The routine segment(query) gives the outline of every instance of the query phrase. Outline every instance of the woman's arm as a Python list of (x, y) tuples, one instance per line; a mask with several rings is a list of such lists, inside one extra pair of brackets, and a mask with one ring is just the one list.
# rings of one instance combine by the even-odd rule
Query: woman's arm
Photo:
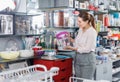
[(74, 39), (70, 36), (70, 33), (69, 33), (65, 36), (67, 36), (69, 41), (73, 43), (74, 43)]
[(77, 48), (71, 46), (67, 46), (63, 49), (69, 49), (70, 50), (77, 51), (78, 48)]

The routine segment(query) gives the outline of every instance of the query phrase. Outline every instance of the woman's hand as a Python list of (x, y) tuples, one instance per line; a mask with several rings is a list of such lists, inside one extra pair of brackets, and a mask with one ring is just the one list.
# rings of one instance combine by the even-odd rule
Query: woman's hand
[(66, 50), (66, 49), (71, 50), (77, 51), (77, 48), (75, 48), (71, 46), (67, 46), (63, 48)]
[(70, 33), (66, 34), (66, 36), (67, 36), (69, 41), (73, 43), (74, 41), (74, 40), (71, 36), (70, 38)]
[(74, 42), (74, 39), (70, 37), (71, 38), (69, 38), (72, 43)]
[(72, 46), (65, 46), (64, 49), (67, 49), (72, 50)]

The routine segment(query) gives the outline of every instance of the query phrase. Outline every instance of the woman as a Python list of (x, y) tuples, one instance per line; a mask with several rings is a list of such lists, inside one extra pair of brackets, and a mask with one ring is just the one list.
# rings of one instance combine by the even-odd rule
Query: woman
[(75, 50), (77, 53), (75, 57), (74, 64), (76, 78), (77, 77), (88, 79), (93, 79), (94, 74), (95, 70), (96, 62), (95, 54), (94, 51), (95, 53), (96, 43), (97, 33), (95, 28), (95, 24), (94, 17), (90, 14), (86, 12), (81, 12), (79, 11), (78, 19), (78, 23), (79, 29), (78, 34), (75, 39), (75, 40), (71, 38), (70, 39), (71, 42), (73, 42), (74, 46), (66, 46), (65, 49)]

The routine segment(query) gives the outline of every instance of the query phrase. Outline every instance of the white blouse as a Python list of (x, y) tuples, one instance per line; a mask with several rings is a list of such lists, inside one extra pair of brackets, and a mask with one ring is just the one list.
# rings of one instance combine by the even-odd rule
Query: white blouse
[(81, 29), (79, 29), (78, 34), (75, 39), (74, 47), (79, 49), (76, 50), (78, 51), (76, 52), (83, 53), (89, 53), (91, 51), (95, 51), (96, 45), (97, 34), (96, 30), (92, 27), (88, 28), (84, 33)]

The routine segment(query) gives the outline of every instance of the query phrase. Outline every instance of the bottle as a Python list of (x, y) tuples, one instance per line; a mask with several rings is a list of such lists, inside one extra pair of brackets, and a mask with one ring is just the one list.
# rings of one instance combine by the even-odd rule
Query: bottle
[(58, 51), (58, 47), (56, 38), (54, 38), (54, 48), (56, 51), (57, 52)]
[(97, 36), (97, 41), (96, 46), (99, 47), (100, 45), (100, 41), (99, 43), (100, 39), (100, 36)]
[(109, 19), (108, 15), (105, 15), (104, 20), (104, 26), (107, 26), (105, 27), (109, 26)]
[(6, 28), (6, 22), (4, 16), (2, 16), (1, 21), (1, 32), (4, 33)]

